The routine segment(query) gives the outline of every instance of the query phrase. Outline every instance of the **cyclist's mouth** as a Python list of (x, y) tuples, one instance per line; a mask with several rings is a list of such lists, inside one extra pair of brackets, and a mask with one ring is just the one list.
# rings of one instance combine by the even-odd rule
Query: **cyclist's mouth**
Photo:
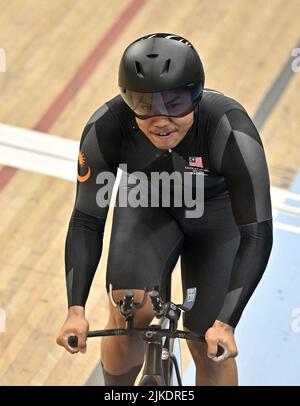
[(165, 140), (172, 137), (172, 135), (174, 135), (176, 131), (177, 130), (172, 130), (168, 131), (156, 132), (152, 133), (158, 138), (161, 139), (165, 139)]

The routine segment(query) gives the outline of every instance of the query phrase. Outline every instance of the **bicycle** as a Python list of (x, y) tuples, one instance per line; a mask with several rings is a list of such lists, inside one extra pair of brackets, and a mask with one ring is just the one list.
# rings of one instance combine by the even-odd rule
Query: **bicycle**
[[(178, 387), (182, 385), (181, 374), (177, 359), (174, 353), (174, 343), (176, 339), (194, 340), (206, 343), (204, 336), (181, 330), (177, 330), (178, 322), (182, 313), (191, 310), (195, 301), (197, 289), (193, 288), (187, 289), (184, 296), (184, 300), (182, 304), (176, 304), (170, 301), (171, 288), (169, 283), (165, 303), (162, 299), (157, 288), (148, 292), (153, 306), (154, 316), (159, 320), (158, 324), (152, 324), (147, 328), (133, 328), (134, 314), (135, 310), (142, 307), (145, 303), (147, 290), (144, 288), (144, 296), (141, 302), (134, 302), (134, 296), (132, 290), (126, 290), (123, 300), (118, 301), (114, 301), (112, 290), (111, 291), (111, 299), (125, 318), (126, 322), (126, 327), (121, 329), (113, 329), (89, 331), (86, 337), (123, 336), (137, 336), (142, 338), (145, 344), (144, 368), (138, 386), (174, 386), (174, 371)], [(77, 336), (68, 336), (68, 343), (72, 348), (77, 347), (78, 341)], [(219, 344), (217, 356), (221, 356), (224, 350)]]

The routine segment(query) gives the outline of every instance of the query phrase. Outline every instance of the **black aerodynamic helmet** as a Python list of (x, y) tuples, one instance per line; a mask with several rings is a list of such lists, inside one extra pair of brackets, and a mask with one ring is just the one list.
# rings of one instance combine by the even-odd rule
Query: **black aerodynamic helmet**
[(121, 59), (119, 70), (119, 84), (121, 96), (138, 118), (145, 119), (159, 115), (175, 117), (181, 117), (191, 112), (202, 96), (205, 78), (203, 67), (199, 55), (190, 42), (184, 38), (173, 34), (156, 33), (139, 38), (127, 47)]

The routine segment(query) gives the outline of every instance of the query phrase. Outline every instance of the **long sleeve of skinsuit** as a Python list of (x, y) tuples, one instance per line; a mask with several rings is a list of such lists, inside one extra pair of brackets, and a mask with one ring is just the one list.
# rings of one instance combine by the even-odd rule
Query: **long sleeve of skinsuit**
[(263, 145), (256, 129), (246, 112), (237, 109), (233, 109), (222, 116), (210, 144), (210, 158), (215, 170), (224, 176), (230, 195), (234, 217), (240, 231), (241, 236), (240, 245), (234, 263), (227, 295), (222, 309), (217, 319), (234, 327), (236, 326), (247, 303), (258, 284), (266, 268), (272, 247), (272, 217), (269, 176)]
[[(102, 242), (105, 223), (115, 177), (120, 159), (118, 146), (121, 141), (121, 134), (116, 121), (107, 105), (103, 106), (95, 112), (86, 125), (81, 138), (78, 165), (77, 190), (74, 209), (69, 224), (65, 247), (65, 266), (67, 286), (68, 306), (76, 305), (85, 306), (93, 279), (102, 253)], [(109, 148), (111, 144), (115, 148)]]

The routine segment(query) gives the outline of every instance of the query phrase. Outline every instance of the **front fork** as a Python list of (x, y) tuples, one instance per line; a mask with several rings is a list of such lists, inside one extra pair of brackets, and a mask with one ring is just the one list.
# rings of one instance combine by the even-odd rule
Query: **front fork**
[(162, 363), (162, 350), (163, 352), (162, 344), (162, 340), (151, 342), (146, 342), (145, 357), (145, 364), (143, 372), (143, 377), (140, 382), (138, 386), (166, 386), (163, 370)]

